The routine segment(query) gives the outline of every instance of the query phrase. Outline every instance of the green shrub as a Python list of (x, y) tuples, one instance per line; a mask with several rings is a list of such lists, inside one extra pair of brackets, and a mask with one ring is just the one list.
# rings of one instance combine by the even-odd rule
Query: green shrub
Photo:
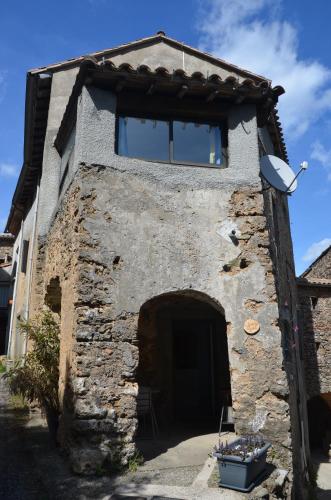
[(144, 463), (144, 459), (142, 454), (141, 453), (137, 451), (129, 460), (128, 463), (128, 468), (129, 472), (134, 473), (137, 471), (140, 466)]
[(59, 325), (50, 311), (45, 311), (31, 321), (26, 321), (20, 322), (19, 326), (20, 332), (26, 335), (31, 344), (31, 350), (5, 374), (11, 393), (22, 396), (26, 401), (30, 402), (37, 401), (46, 414), (48, 424), (50, 432), (55, 436), (56, 432), (59, 412), (58, 384), (59, 376), (59, 353), (60, 349), (59, 330)]
[(21, 394), (11, 394), (9, 402), (10, 403), (10, 407), (16, 410), (28, 410), (28, 405), (26, 401)]

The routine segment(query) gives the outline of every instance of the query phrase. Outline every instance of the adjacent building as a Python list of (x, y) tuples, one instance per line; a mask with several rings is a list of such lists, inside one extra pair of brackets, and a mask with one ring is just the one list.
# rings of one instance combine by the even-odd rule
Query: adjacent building
[(236, 433), (260, 430), (272, 443), (274, 464), (294, 474), (295, 494), (301, 499), (307, 476), (308, 447), (305, 393), (301, 363), (297, 313), (297, 295), (286, 193), (278, 192), (260, 177), (259, 156), (270, 153), (286, 160), (286, 152), (276, 106), (283, 87), (273, 87), (271, 81), (196, 50), (159, 32), (156, 36), (28, 72), (27, 87), (24, 161), (6, 228), (16, 236), (17, 282), (9, 354), (13, 359), (25, 352), (17, 332), (16, 317), (31, 317), (46, 306), (60, 316), (61, 348), (59, 388), (62, 407), (59, 438), (69, 451), (75, 471), (88, 472), (119, 459), (124, 463), (134, 454), (137, 429), (137, 398), (140, 387), (148, 388), (154, 399), (154, 406), (160, 427), (169, 428), (184, 420), (189, 426), (206, 420), (217, 430), (222, 406), (232, 406)]
[(303, 336), (303, 352), (305, 380), (307, 390), (309, 425), (309, 435), (312, 447), (322, 449), (331, 457), (331, 331), (331, 246), (329, 246), (309, 267), (297, 280), (299, 301), (300, 306)]
[(0, 356), (7, 354), (7, 338), (11, 308), (12, 288), (12, 257), (14, 240), (14, 236), (8, 233), (0, 233)]

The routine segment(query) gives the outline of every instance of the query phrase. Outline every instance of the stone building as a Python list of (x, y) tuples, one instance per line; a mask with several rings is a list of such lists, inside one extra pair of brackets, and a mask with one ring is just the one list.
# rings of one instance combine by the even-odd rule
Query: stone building
[(12, 291), (12, 283), (11, 279), (12, 267), (12, 256), (14, 240), (14, 236), (10, 234), (0, 233), (0, 356), (5, 354), (7, 351), (6, 347), (7, 341), (8, 326), (11, 308), (10, 302)]
[(323, 448), (326, 453), (331, 455), (331, 344), (330, 340), (331, 336), (331, 246), (329, 246), (309, 267), (297, 280), (298, 288), (298, 297), (300, 306), (303, 336), (303, 354), (305, 378), (308, 401), (309, 435), (312, 448)]
[[(181, 420), (197, 424), (207, 419), (217, 431), (221, 406), (232, 405), (237, 434), (257, 428), (273, 443), (272, 461), (293, 476), (297, 498), (302, 498), (309, 454), (306, 436), (306, 404), (298, 342), (296, 287), (286, 193), (279, 193), (260, 177), (259, 157), (267, 152), (286, 159), (286, 151), (275, 106), (284, 90), (263, 78), (169, 38), (162, 31), (154, 36), (108, 50), (30, 71), (27, 78), (27, 99), (24, 162), (6, 228), (16, 235), (17, 254), (21, 260), (24, 240), (27, 263), (24, 276), (19, 272), (14, 317), (11, 327), (11, 357), (17, 357), (25, 347), (17, 340), (15, 316), (31, 317), (45, 306), (60, 315), (61, 341), (59, 392), (62, 406), (59, 438), (70, 454), (74, 469), (89, 473), (107, 462), (126, 461), (135, 453), (135, 437), (138, 429), (137, 398), (139, 387), (147, 387), (155, 396), (154, 407), (161, 427), (170, 426)], [(255, 320), (255, 335), (247, 334), (244, 327), (246, 320)]]

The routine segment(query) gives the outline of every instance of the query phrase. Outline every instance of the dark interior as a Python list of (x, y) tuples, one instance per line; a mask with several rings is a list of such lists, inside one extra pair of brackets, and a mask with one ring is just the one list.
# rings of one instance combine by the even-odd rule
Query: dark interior
[(183, 295), (173, 294), (151, 301), (142, 308), (139, 325), (140, 362), (138, 372), (138, 385), (151, 388), (154, 408), (158, 424), (161, 429), (177, 426), (189, 426), (193, 427), (206, 426), (213, 432), (218, 431), (222, 406), (231, 406), (231, 391), (225, 316), (212, 305), (200, 299)]

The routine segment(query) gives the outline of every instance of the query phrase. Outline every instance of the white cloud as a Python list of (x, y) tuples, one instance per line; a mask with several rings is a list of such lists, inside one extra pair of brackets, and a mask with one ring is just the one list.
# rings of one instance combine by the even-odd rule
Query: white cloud
[(331, 109), (331, 88), (327, 87), (331, 80), (331, 70), (316, 60), (307, 60), (300, 58), (298, 50), (298, 31), (293, 25), (281, 18), (282, 0), (207, 0), (201, 3), (201, 11), (199, 16), (198, 29), (201, 35), (200, 48), (212, 52), (219, 57), (251, 71), (272, 79), (274, 85), (281, 85), (286, 89), (286, 94), (280, 98), (279, 106), (281, 119), (285, 129), (289, 136), (294, 138), (303, 134), (314, 121), (318, 120), (325, 111)]
[(16, 165), (8, 163), (0, 163), (0, 177), (17, 177), (18, 173), (18, 168)]
[(328, 174), (328, 180), (330, 180), (331, 182), (331, 149), (326, 149), (324, 145), (319, 141), (318, 140), (313, 143), (312, 147), (311, 158), (317, 161), (323, 165), (326, 170)]
[(302, 258), (303, 261), (313, 261), (318, 257), (319, 257), (322, 252), (331, 244), (331, 238), (324, 238), (324, 239), (318, 242), (312, 244), (307, 250), (305, 254)]

